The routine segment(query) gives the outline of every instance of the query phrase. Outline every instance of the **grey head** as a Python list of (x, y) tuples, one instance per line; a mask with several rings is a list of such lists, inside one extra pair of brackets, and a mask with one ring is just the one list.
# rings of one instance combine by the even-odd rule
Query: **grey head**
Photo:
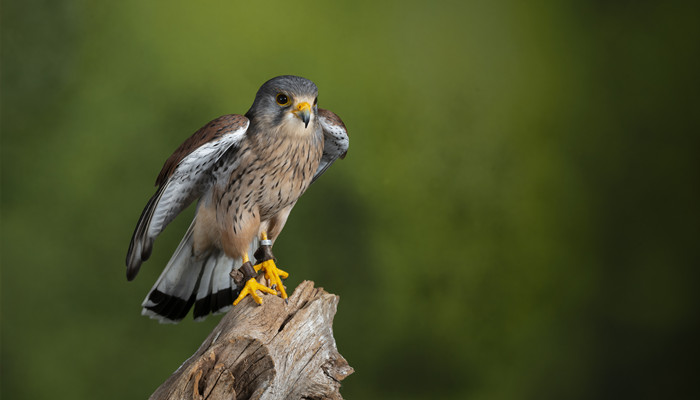
[(290, 75), (284, 75), (270, 79), (261, 86), (250, 109), (245, 116), (250, 119), (252, 124), (262, 124), (273, 126), (279, 126), (297, 120), (302, 123), (304, 128), (308, 127), (317, 114), (317, 105), (318, 87), (311, 81), (301, 77)]

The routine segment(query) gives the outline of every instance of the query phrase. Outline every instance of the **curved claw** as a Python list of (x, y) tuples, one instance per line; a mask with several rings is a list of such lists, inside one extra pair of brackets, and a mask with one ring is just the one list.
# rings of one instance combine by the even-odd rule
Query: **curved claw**
[(288, 273), (278, 268), (273, 260), (271, 259), (254, 266), (256, 271), (263, 270), (265, 278), (269, 281), (271, 286), (275, 285), (277, 289), (280, 293), (283, 299), (287, 299), (288, 297), (284, 287), (282, 283), (281, 279), (286, 279), (289, 275)]
[(250, 278), (246, 283), (244, 287), (241, 291), (237, 299), (233, 303), (234, 307), (236, 305), (248, 295), (250, 295), (257, 304), (262, 304), (262, 298), (256, 293), (256, 289), (270, 294), (277, 295), (277, 292), (274, 290), (257, 282), (255, 278)]

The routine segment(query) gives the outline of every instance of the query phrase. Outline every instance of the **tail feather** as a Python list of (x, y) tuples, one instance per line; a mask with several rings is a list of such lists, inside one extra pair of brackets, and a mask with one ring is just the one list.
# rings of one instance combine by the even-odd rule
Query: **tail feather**
[(156, 289), (152, 289), (146, 300), (152, 305), (143, 305), (142, 314), (158, 320), (162, 323), (177, 323), (185, 317), (194, 302), (192, 297), (186, 300), (171, 296)]
[[(193, 235), (194, 219), (186, 233), (152, 289), (152, 294), (156, 289), (165, 295), (174, 296), (180, 299), (189, 300), (200, 273), (202, 261), (192, 254)], [(150, 293), (143, 304), (144, 307), (151, 306)], [(165, 303), (162, 299), (159, 304)]]
[[(242, 259), (232, 259), (219, 250), (212, 250), (207, 254), (195, 256), (193, 252), (193, 229), (195, 223), (194, 219), (185, 235), (153, 287), (142, 303), (142, 314), (158, 320), (163, 323), (177, 323), (187, 315), (190, 309), (194, 306), (193, 317), (197, 320), (202, 320), (211, 313), (215, 314), (228, 311), (231, 307), (240, 290), (229, 275), (232, 270), (240, 268)], [(253, 254), (260, 242), (256, 237), (249, 246), (249, 254)]]
[(210, 300), (211, 290), (213, 286), (213, 280), (215, 276), (215, 268), (222, 268), (221, 256), (217, 257), (209, 257), (203, 271), (198, 289), (196, 295), (196, 300), (195, 300), (193, 313), (195, 320), (203, 320), (212, 310), (212, 305)]
[[(241, 260), (233, 260), (220, 251), (214, 250), (207, 254), (196, 256), (192, 253), (194, 220), (178, 247), (142, 304), (142, 314), (158, 320), (163, 323), (176, 323), (183, 319), (194, 305), (194, 319), (202, 320), (211, 313), (218, 313), (228, 311), (239, 291), (230, 275), (232, 268), (240, 268)], [(257, 239), (250, 247), (257, 246)]]
[[(240, 290), (230, 277), (230, 272), (241, 267), (242, 263), (241, 259), (233, 259), (220, 252), (216, 257), (212, 256), (209, 260), (215, 259), (215, 261), (205, 266), (201, 281), (197, 291), (193, 314), (195, 320), (200, 321), (204, 319), (209, 313), (216, 314), (227, 312), (232, 307), (232, 303), (239, 294)], [(249, 255), (258, 245), (258, 239), (254, 239), (249, 248)], [(211, 264), (211, 276), (207, 269)]]
[(198, 301), (206, 296), (209, 292), (208, 288), (211, 287), (214, 271), (218, 264), (221, 257), (209, 257), (206, 262), (200, 279), (200, 283), (197, 290), (196, 296), (196, 300)]

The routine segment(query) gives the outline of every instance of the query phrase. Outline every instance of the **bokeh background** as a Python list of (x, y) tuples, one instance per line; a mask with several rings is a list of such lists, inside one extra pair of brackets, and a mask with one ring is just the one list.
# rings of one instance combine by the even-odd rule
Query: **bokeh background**
[(278, 74), (298, 74), (314, 80), (320, 88), (320, 105), (341, 115), (350, 131), (352, 144), (347, 159), (335, 164), (299, 201), (275, 249), (281, 266), (290, 272), (289, 288), (308, 278), (341, 298), (334, 326), (338, 347), (356, 371), (342, 385), (347, 399), (523, 399), (690, 398), (698, 377), (700, 198), (700, 21), (698, 7), (679, 2), (531, 1), (149, 1), (124, 0), (119, 2), (4, 0), (1, 7), (2, 263), (2, 399), (145, 399), (192, 353), (221, 317), (164, 326), (139, 315), (139, 305), (187, 228), (192, 210), (174, 222), (156, 243), (154, 254), (135, 281), (126, 283), (124, 259), (130, 236), (163, 162), (182, 141), (209, 120), (226, 113), (245, 113), (261, 83)]

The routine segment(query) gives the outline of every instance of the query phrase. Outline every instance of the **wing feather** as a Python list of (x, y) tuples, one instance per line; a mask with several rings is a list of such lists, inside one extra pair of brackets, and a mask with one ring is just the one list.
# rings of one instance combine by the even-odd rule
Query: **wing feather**
[(316, 180), (336, 160), (339, 158), (343, 159), (347, 153), (349, 145), (349, 138), (346, 127), (340, 118), (332, 112), (324, 109), (318, 108), (318, 115), (319, 121), (323, 130), (324, 138), (324, 147), (322, 159), (314, 176), (312, 182)]
[(131, 280), (136, 276), (142, 262), (149, 258), (154, 240), (177, 215), (208, 190), (212, 183), (213, 177), (212, 173), (217, 163), (225, 153), (237, 147), (244, 136), (250, 121), (242, 115), (226, 115), (213, 120), (187, 139), (166, 161), (156, 181), (159, 188), (147, 204), (138, 222), (132, 238), (126, 260), (127, 268), (127, 279)]

